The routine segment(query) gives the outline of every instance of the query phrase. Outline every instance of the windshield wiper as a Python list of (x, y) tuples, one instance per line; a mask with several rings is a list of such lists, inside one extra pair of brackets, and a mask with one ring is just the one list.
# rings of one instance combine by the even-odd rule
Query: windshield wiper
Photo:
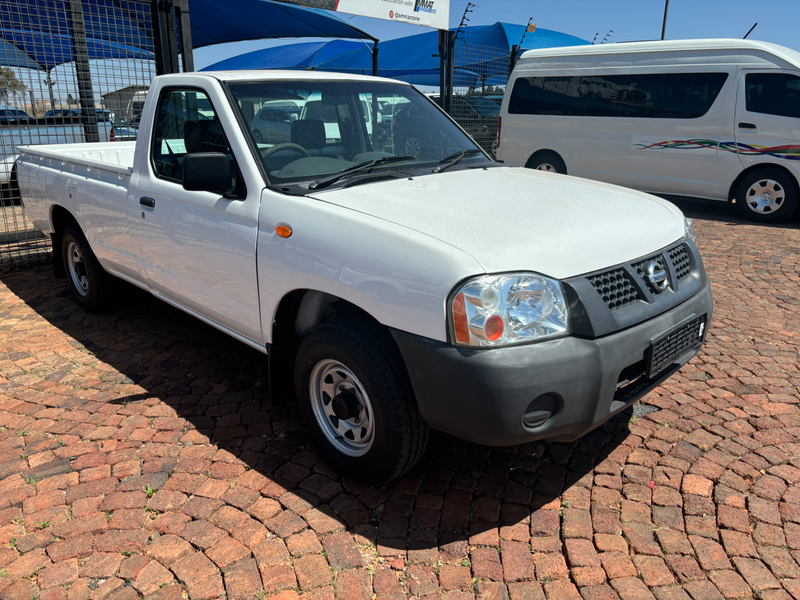
[(434, 173), (442, 172), (458, 163), (461, 159), (478, 154), (483, 154), (482, 150), (474, 149), (466, 149), (453, 154), (441, 160), (438, 166), (433, 169)]
[(378, 165), (405, 160), (415, 160), (415, 156), (387, 156), (364, 162), (344, 169), (326, 178), (315, 181), (309, 185), (309, 189), (318, 189), (327, 187), (344, 177), (373, 167)]

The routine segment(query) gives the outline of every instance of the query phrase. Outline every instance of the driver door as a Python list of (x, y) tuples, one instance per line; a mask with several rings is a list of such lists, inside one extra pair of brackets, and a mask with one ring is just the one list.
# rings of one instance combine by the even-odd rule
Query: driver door
[[(187, 310), (202, 316), (254, 346), (263, 343), (260, 322), (256, 270), (257, 219), (261, 189), (255, 185), (246, 186), (236, 157), (246, 157), (244, 147), (231, 147), (230, 123), (228, 130), (220, 119), (211, 93), (197, 88), (185, 89), (167, 88), (160, 91), (149, 147), (150, 160), (138, 179), (131, 184), (133, 219), (149, 284), (154, 293)], [(182, 163), (187, 153), (222, 152), (229, 157), (232, 175), (229, 189), (223, 194), (201, 191), (187, 191), (182, 188)], [(219, 104), (226, 102), (220, 93)]]

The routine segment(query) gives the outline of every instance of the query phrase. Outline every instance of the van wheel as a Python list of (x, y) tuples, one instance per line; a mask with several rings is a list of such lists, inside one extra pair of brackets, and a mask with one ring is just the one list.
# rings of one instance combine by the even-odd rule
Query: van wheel
[(360, 321), (349, 319), (337, 319), (323, 324), (313, 330), (302, 342), (297, 355), (295, 367), (295, 381), (300, 410), (315, 439), (329, 461), (341, 472), (354, 479), (374, 484), (382, 484), (397, 478), (407, 471), (421, 458), (427, 443), (429, 430), (418, 409), (412, 390), (397, 353), (376, 329)]
[(760, 222), (779, 222), (790, 216), (797, 209), (798, 199), (798, 187), (796, 181), (782, 170), (773, 168), (765, 168), (751, 173), (744, 177), (737, 189), (735, 197), (737, 206), (745, 218)]
[(263, 137), (261, 133), (258, 129), (255, 129), (252, 131), (254, 140), (257, 144), (259, 143), (263, 143)]
[(112, 305), (117, 285), (117, 280), (103, 269), (93, 252), (81, 230), (73, 225), (66, 227), (62, 236), (62, 256), (69, 286), (78, 303), (86, 310), (90, 312), (101, 312), (108, 309)]
[(566, 165), (559, 155), (552, 153), (544, 153), (530, 160), (526, 166), (528, 168), (538, 170), (563, 174), (567, 174)]

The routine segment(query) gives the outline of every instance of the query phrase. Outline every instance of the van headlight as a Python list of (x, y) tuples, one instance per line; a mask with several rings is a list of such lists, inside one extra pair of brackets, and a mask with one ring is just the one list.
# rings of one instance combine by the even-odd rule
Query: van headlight
[(696, 239), (693, 220), (687, 217), (684, 217), (684, 223), (685, 237), (691, 241), (696, 242)]
[(558, 281), (531, 273), (515, 273), (513, 274), (487, 275), (473, 278), (460, 285), (451, 296), (449, 315), (451, 337), (456, 346), (493, 347), (529, 342), (568, 334), (568, 310), (561, 285)]

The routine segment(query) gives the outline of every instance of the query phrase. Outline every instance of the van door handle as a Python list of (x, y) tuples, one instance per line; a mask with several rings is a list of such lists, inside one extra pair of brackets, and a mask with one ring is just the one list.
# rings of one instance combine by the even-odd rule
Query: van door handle
[(756, 125), (751, 123), (741, 122), (738, 125), (739, 128), (752, 129), (756, 129)]
[(150, 197), (141, 197), (139, 201), (140, 205), (145, 206), (150, 208), (154, 208), (155, 206), (155, 199), (154, 199)]

